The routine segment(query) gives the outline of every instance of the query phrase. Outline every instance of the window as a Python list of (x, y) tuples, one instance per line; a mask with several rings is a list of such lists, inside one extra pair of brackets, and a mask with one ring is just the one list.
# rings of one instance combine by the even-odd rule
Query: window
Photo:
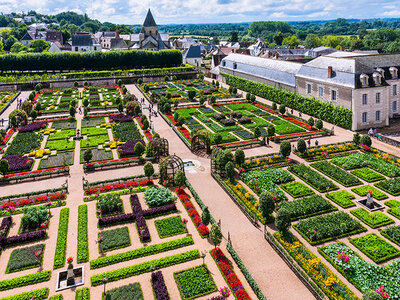
[(375, 114), (375, 121), (378, 122), (380, 121), (380, 111), (376, 111)]
[(392, 104), (392, 111), (395, 112), (397, 111), (397, 101), (393, 101)]
[(96, 45), (94, 48), (95, 52), (97, 49)]
[(307, 93), (310, 94), (311, 94), (312, 90), (312, 88), (311, 84), (307, 84)]
[(363, 85), (366, 85), (367, 83), (367, 78), (365, 77), (363, 77)]
[(319, 96), (322, 97), (323, 97), (324, 90), (323, 87), (319, 87)]
[(78, 47), (75, 47), (75, 51), (78, 52)]
[(332, 101), (336, 101), (337, 99), (337, 94), (336, 90), (332, 90), (331, 93), (331, 99)]
[(380, 93), (376, 93), (376, 103), (379, 104), (380, 102)]
[(362, 123), (365, 123), (363, 124), (367, 123), (367, 112), (363, 112), (362, 115)]
[(234, 63), (233, 65), (233, 69), (237, 69), (237, 63)]
[(224, 66), (226, 66), (226, 61), (222, 61), (222, 66), (226, 67)]
[(397, 84), (396, 84), (394, 85), (393, 86), (393, 95), (397, 95)]
[(362, 105), (367, 105), (367, 94), (362, 94)]

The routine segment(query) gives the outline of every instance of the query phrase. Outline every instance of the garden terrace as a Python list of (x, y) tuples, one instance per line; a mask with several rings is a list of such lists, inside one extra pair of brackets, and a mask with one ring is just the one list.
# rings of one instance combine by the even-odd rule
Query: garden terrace
[(0, 92), (0, 114), (5, 111), (8, 107), (15, 99), (19, 94), (19, 92), (11, 91), (7, 91), (9, 92)]
[(76, 108), (78, 103), (79, 93), (78, 89), (61, 89), (59, 90), (42, 90), (37, 96), (36, 94), (35, 100), (37, 101), (35, 106), (38, 111), (39, 109), (39, 114), (45, 115), (60, 114), (60, 113), (65, 114), (69, 114), (69, 110), (71, 106)]

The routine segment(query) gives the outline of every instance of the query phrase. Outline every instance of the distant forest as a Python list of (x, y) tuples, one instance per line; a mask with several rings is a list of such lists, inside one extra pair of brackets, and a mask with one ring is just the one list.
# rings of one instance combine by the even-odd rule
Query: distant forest
[[(195, 24), (165, 25), (159, 25), (159, 30), (169, 32), (171, 36), (179, 36), (190, 35), (195, 36), (207, 44), (211, 39), (215, 45), (222, 39), (237, 42), (254, 42), (259, 38), (264, 38), (268, 47), (281, 46), (294, 46), (303, 45), (309, 48), (324, 46), (354, 50), (377, 50), (381, 52), (400, 52), (400, 19), (349, 20), (343, 19), (338, 19), (330, 21), (282, 22), (266, 21), (248, 23)], [(108, 22), (102, 23), (98, 20), (92, 19), (87, 15), (78, 14), (74, 12), (64, 12), (54, 15), (43, 15), (31, 10), (27, 15), (33, 15), (37, 17), (37, 21), (47, 23), (49, 28), (62, 31), (64, 41), (70, 40), (72, 33), (79, 31), (94, 32), (101, 31), (114, 31), (118, 29), (121, 34), (136, 33), (140, 31), (141, 25), (119, 25)], [(7, 27), (11, 29), (0, 29), (0, 52), (30, 52), (45, 51), (47, 44), (36, 41), (30, 47), (25, 47), (19, 41), (28, 29), (29, 23), (18, 23), (12, 18), (23, 17), (23, 14), (12, 13), (12, 17), (0, 14), (0, 27)]]

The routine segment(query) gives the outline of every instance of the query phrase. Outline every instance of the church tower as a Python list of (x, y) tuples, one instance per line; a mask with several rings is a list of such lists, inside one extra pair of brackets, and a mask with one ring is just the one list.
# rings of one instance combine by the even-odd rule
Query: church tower
[(157, 39), (158, 33), (158, 28), (156, 23), (154, 19), (150, 9), (149, 9), (146, 16), (145, 20), (142, 27), (141, 32), (142, 33), (146, 36), (144, 37), (151, 36), (156, 39)]

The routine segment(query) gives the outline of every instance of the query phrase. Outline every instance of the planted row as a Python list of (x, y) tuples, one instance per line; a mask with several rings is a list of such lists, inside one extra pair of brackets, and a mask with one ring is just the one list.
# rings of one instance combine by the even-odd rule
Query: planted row
[(54, 263), (53, 268), (55, 269), (63, 267), (65, 264), (66, 253), (67, 241), (68, 230), (69, 212), (69, 208), (63, 208), (60, 212), (59, 225), (58, 232), (57, 241), (54, 259)]
[(86, 204), (78, 206), (78, 235), (77, 258), (77, 262), (80, 263), (87, 262), (89, 259), (88, 238), (88, 209)]
[(298, 165), (293, 165), (288, 168), (288, 170), (301, 178), (320, 192), (326, 192), (338, 189), (338, 187), (331, 181), (327, 179), (309, 167), (303, 164), (296, 164)]
[(312, 163), (311, 166), (312, 166), (326, 175), (332, 178), (346, 187), (357, 185), (361, 184), (362, 182), (356, 177), (338, 167), (333, 165), (330, 163), (326, 161), (317, 161), (319, 162)]

